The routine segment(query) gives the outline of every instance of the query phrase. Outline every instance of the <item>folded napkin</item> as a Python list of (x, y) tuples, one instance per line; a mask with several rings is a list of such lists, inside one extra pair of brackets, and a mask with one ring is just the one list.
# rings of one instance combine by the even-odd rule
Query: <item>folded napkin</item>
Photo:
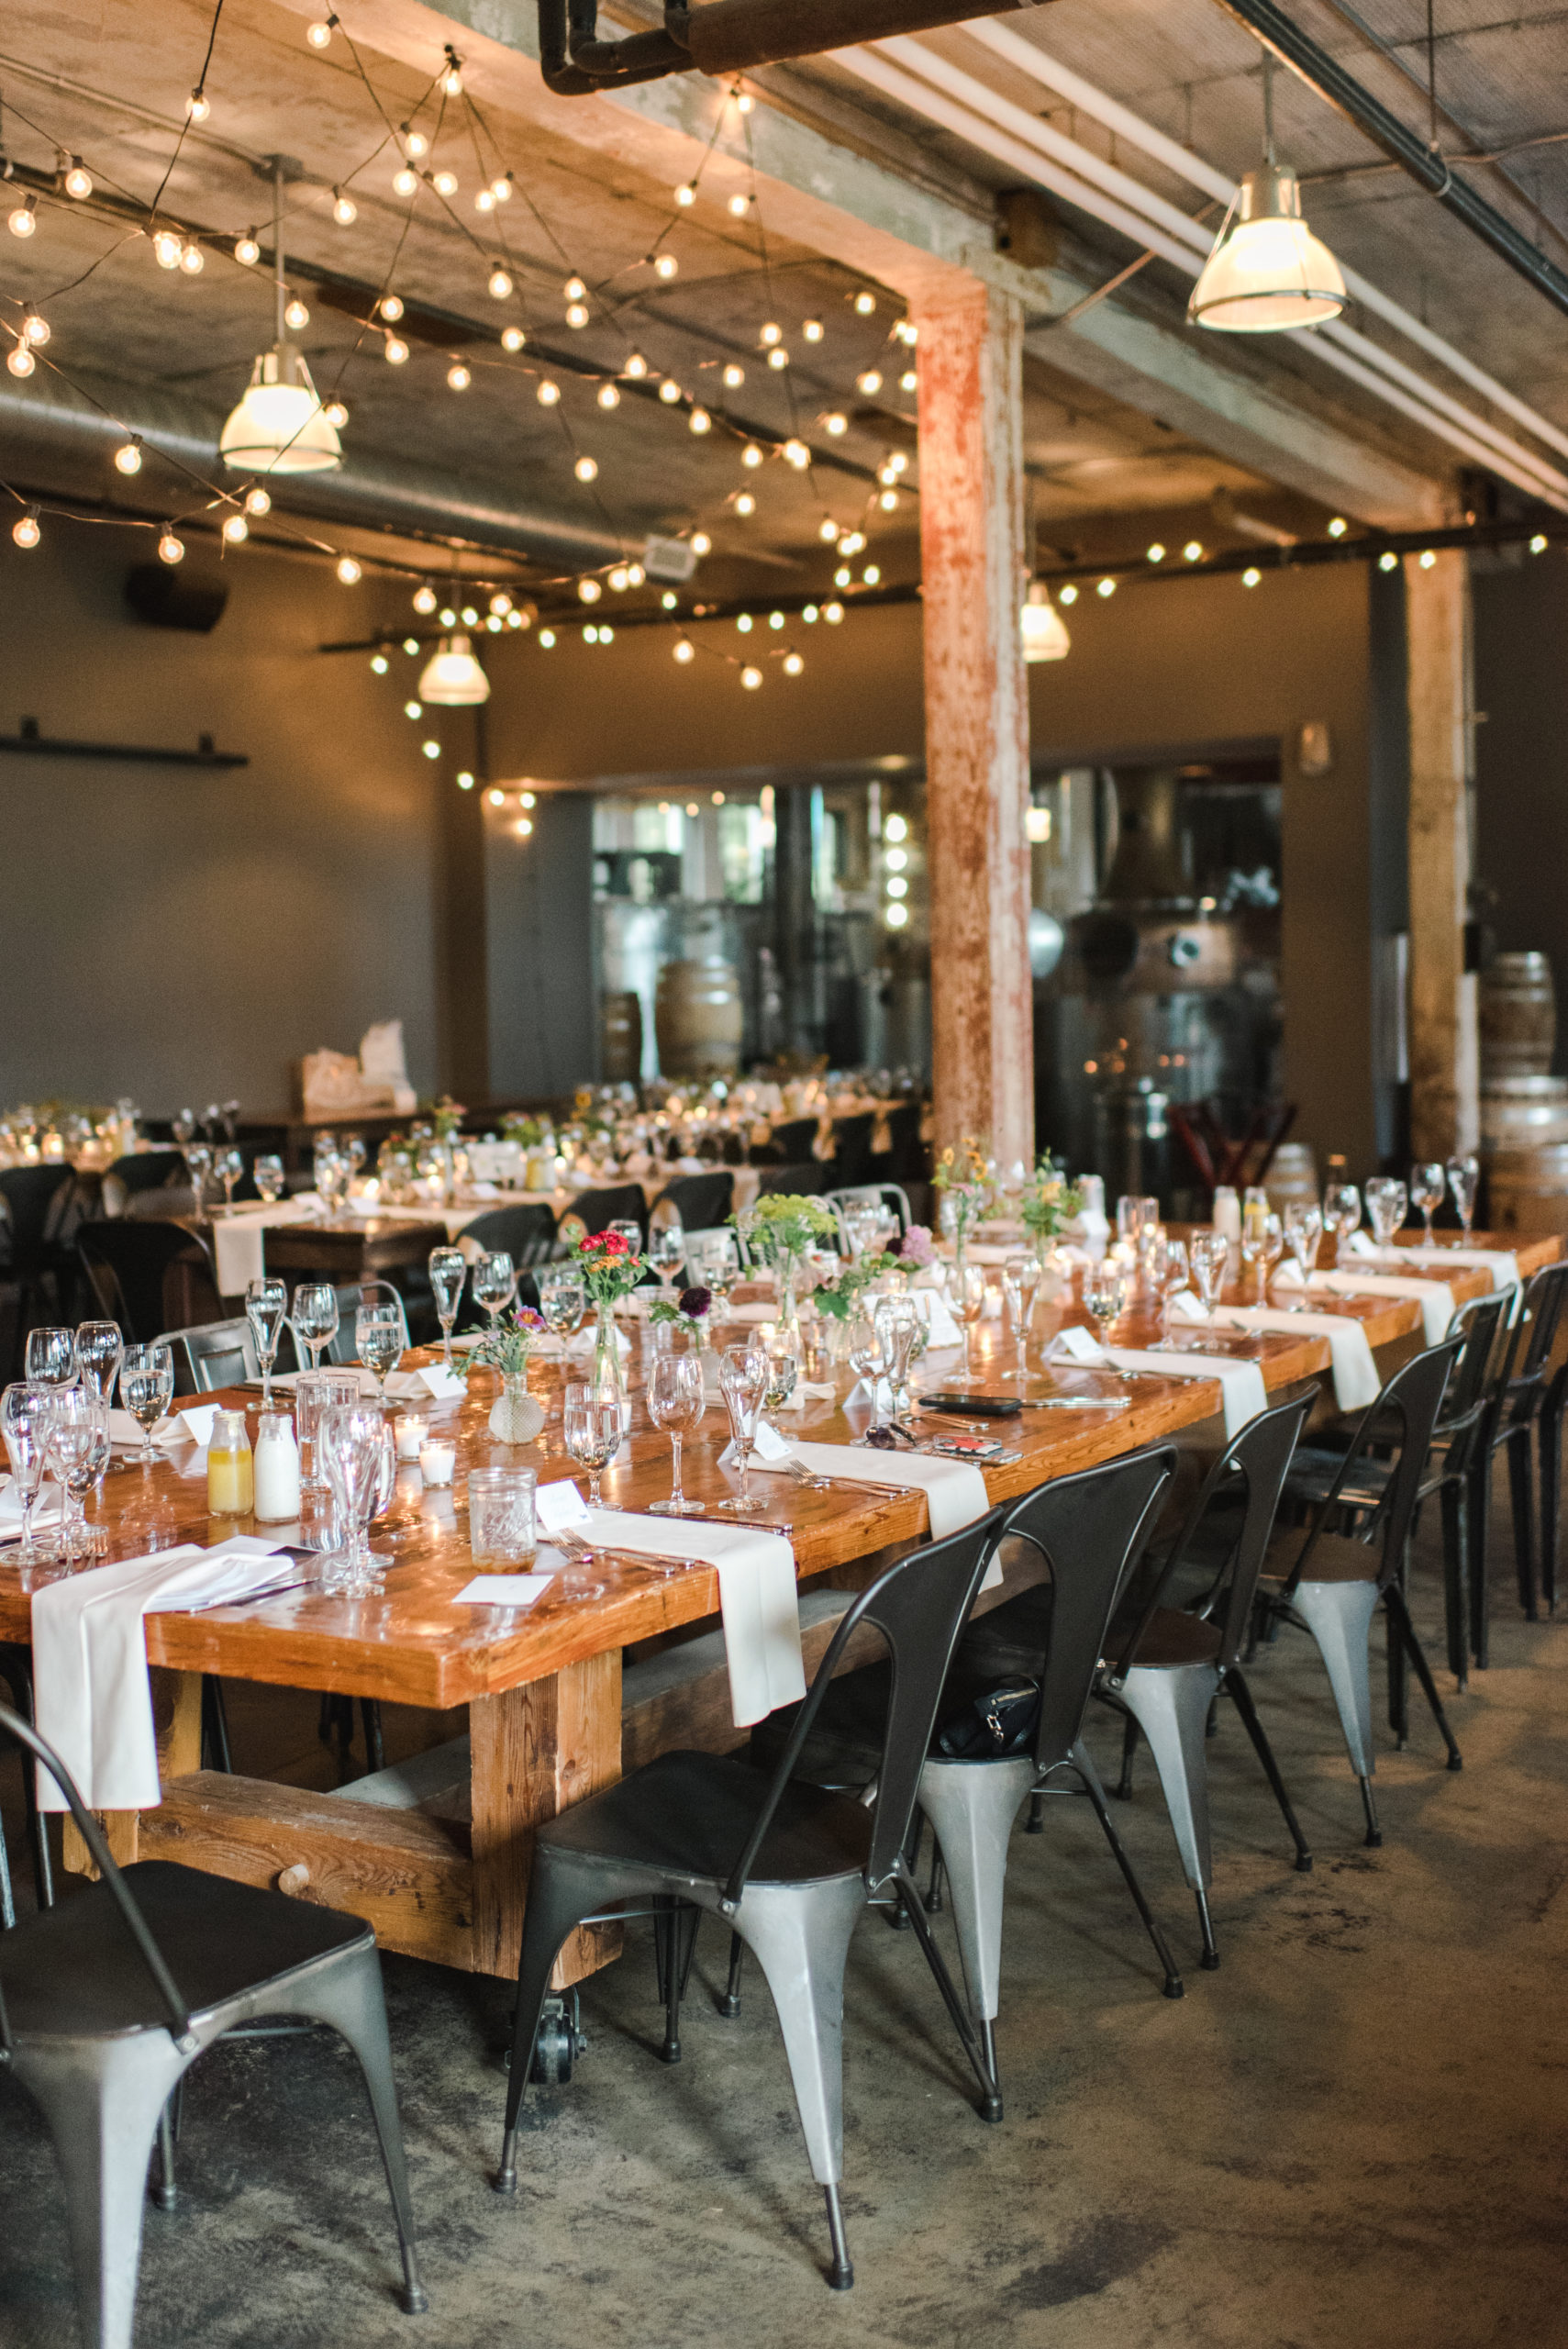
[(423, 1401), (434, 1400), (444, 1401), (464, 1399), (467, 1393), (466, 1378), (457, 1370), (449, 1371), (439, 1363), (409, 1372), (394, 1372), (388, 1375), (384, 1388), (389, 1397)]
[[(1105, 1349), (1075, 1325), (1061, 1332), (1049, 1350), (1047, 1358), (1107, 1365), (1119, 1370), (1168, 1376), (1215, 1379), (1221, 1384), (1225, 1433), (1228, 1440), (1268, 1407), (1262, 1370), (1256, 1362), (1230, 1360), (1217, 1354), (1201, 1355), (1156, 1350)], [(1062, 1343), (1069, 1340), (1088, 1340), (1088, 1346)]]
[[(373, 1397), (378, 1392), (378, 1385), (373, 1374), (362, 1365), (322, 1363), (321, 1369), (331, 1371), (334, 1375), (350, 1376), (357, 1379), (361, 1395)], [(291, 1392), (297, 1385), (300, 1372), (274, 1374), (271, 1382), (274, 1391)], [(398, 1375), (393, 1374), (388, 1382), (389, 1392), (397, 1393), (391, 1380)], [(162, 1441), (159, 1431), (155, 1430), (155, 1440)]]
[(743, 1728), (804, 1696), (806, 1687), (801, 1652), (795, 1560), (790, 1542), (780, 1535), (742, 1525), (731, 1527), (690, 1520), (673, 1520), (607, 1509), (588, 1510), (580, 1524), (586, 1541), (668, 1558), (696, 1558), (717, 1568), (734, 1724)]
[(1329, 1342), (1337, 1406), (1342, 1411), (1360, 1409), (1375, 1398), (1382, 1388), (1368, 1341), (1361, 1323), (1351, 1317), (1305, 1312), (1295, 1313), (1257, 1307), (1223, 1307), (1216, 1316), (1220, 1326), (1298, 1335), (1311, 1334), (1324, 1338)]
[[(1452, 1293), (1443, 1282), (1428, 1279), (1397, 1277), (1377, 1273), (1349, 1273), (1332, 1271), (1313, 1273), (1307, 1286), (1312, 1291), (1344, 1295), (1363, 1294), (1418, 1301), (1422, 1313), (1424, 1344), (1430, 1346), (1439, 1343), (1447, 1333), (1456, 1308)], [(1300, 1275), (1293, 1263), (1280, 1267), (1274, 1277), (1279, 1286), (1300, 1287)]]
[[(39, 1731), (58, 1751), (90, 1809), (117, 1810), (156, 1807), (161, 1791), (143, 1624), (147, 1613), (238, 1604), (299, 1579), (295, 1562), (259, 1539), (239, 1536), (207, 1551), (191, 1544), (85, 1571), (48, 1585), (32, 1595), (31, 1615), (36, 1715)], [(51, 1777), (39, 1770), (38, 1800), (44, 1811), (67, 1808)]]
[[(22, 1499), (13, 1478), (8, 1476), (0, 1481), (0, 1543), (20, 1539), (22, 1529)], [(33, 1525), (35, 1531), (46, 1526), (59, 1526), (64, 1520), (64, 1496), (58, 1485), (46, 1481), (40, 1486), (33, 1511)]]
[[(218, 1406), (193, 1404), (156, 1422), (151, 1432), (153, 1443), (161, 1449), (173, 1450), (188, 1442), (205, 1449), (209, 1442), (213, 1421)], [(129, 1412), (111, 1408), (108, 1417), (111, 1443), (117, 1447), (140, 1449), (145, 1442), (144, 1431)]]
[[(984, 1516), (992, 1506), (982, 1472), (974, 1464), (909, 1452), (889, 1453), (850, 1446), (791, 1441), (788, 1449), (792, 1458), (815, 1475), (843, 1477), (858, 1483), (921, 1488), (926, 1495), (932, 1540), (940, 1540)], [(767, 1469), (773, 1464), (755, 1455), (752, 1469)]]
[(1351, 1253), (1388, 1266), (1418, 1265), (1422, 1267), (1481, 1269), (1490, 1273), (1495, 1292), (1518, 1285), (1521, 1278), (1517, 1256), (1513, 1252), (1459, 1246), (1455, 1247), (1418, 1245), (1379, 1250), (1366, 1232), (1358, 1232), (1351, 1236), (1349, 1246)]
[(242, 1207), (212, 1221), (217, 1285), (221, 1297), (243, 1297), (250, 1281), (264, 1276), (264, 1230), (309, 1219), (313, 1211), (312, 1195), (301, 1195), (274, 1203)]

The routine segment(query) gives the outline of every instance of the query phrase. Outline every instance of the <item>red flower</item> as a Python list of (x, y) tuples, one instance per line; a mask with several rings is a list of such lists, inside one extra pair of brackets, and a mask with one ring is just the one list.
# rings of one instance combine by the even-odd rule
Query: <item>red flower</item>
[(617, 1257), (628, 1253), (628, 1243), (623, 1235), (608, 1232), (595, 1236), (592, 1243), (602, 1254)]

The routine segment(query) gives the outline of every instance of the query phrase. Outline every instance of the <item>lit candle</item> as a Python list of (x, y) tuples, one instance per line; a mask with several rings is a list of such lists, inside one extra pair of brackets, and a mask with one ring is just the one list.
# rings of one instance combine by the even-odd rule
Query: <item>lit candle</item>
[(450, 1486), (455, 1467), (456, 1449), (455, 1443), (450, 1438), (430, 1437), (422, 1442), (418, 1453), (419, 1465), (427, 1486)]
[(419, 1460), (428, 1434), (429, 1422), (424, 1418), (411, 1412), (401, 1415), (396, 1423), (396, 1450), (399, 1460), (412, 1462)]

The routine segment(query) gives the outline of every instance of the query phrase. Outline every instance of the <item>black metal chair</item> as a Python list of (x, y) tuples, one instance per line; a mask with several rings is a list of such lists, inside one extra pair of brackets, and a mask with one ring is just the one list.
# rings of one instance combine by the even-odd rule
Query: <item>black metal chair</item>
[(648, 1226), (648, 1207), (640, 1185), (634, 1184), (606, 1188), (587, 1190), (578, 1194), (570, 1203), (567, 1214), (578, 1217), (590, 1237), (605, 1230), (614, 1220), (636, 1220), (645, 1238)]
[(99, 1827), (53, 1751), (17, 1712), (0, 1706), (0, 1729), (55, 1778), (102, 1880), (0, 1934), (0, 2059), (43, 2111), (62, 2174), (81, 2320), (95, 2349), (131, 2349), (143, 2211), (153, 2140), (161, 2140), (160, 2202), (174, 2201), (171, 2104), (190, 2065), (221, 2036), (266, 2016), (293, 2018), (301, 2029), (325, 2024), (346, 2040), (361, 2066), (385, 2166), (403, 2257), (402, 2307), (410, 2314), (425, 2310), (374, 1931), (357, 1918), (162, 1862), (117, 1867)]
[[(486, 1212), (463, 1228), (459, 1243), (468, 1254), (471, 1247), (486, 1252), (503, 1251), (509, 1254), (519, 1274), (517, 1302), (537, 1308), (539, 1298), (532, 1269), (550, 1261), (556, 1250), (557, 1221), (552, 1209), (542, 1202), (507, 1206)], [(465, 1331), (486, 1326), (486, 1318), (473, 1304), (467, 1288), (458, 1326)]]
[(135, 1152), (118, 1158), (106, 1170), (105, 1184), (114, 1182), (126, 1197), (150, 1191), (188, 1184), (188, 1172), (183, 1152), (175, 1149)]
[(795, 1164), (810, 1154), (819, 1129), (817, 1117), (807, 1117), (772, 1124), (770, 1141), (752, 1152), (753, 1163), (775, 1166)]
[[(1317, 1388), (1257, 1416), (1231, 1438), (1212, 1466), (1147, 1596), (1124, 1611), (1106, 1642), (1112, 1660), (1100, 1676), (1095, 1692), (1126, 1717), (1123, 1765), (1118, 1795), (1130, 1797), (1132, 1760), (1140, 1731), (1153, 1754), (1184, 1872), (1195, 1898), (1207, 1970), (1218, 1965), (1207, 1897), (1213, 1878), (1206, 1731), (1218, 1693), (1225, 1691), (1237, 1708), (1292, 1836), (1298, 1872), (1313, 1864), (1240, 1666), (1262, 1570), (1295, 1447), (1317, 1393)], [(1166, 1604), (1183, 1577), (1203, 1576), (1203, 1586), (1184, 1609)]]
[(30, 1325), (30, 1309), (53, 1289), (58, 1312), (63, 1312), (66, 1301), (61, 1287), (75, 1264), (61, 1246), (61, 1237), (76, 1181), (70, 1165), (50, 1163), (0, 1170), (0, 1197), (6, 1212), (2, 1276), (14, 1284), (18, 1291), (18, 1330), (23, 1333)]
[[(1404, 1587), (1407, 1543), (1447, 1383), (1466, 1340), (1454, 1335), (1403, 1364), (1362, 1414), (1352, 1442), (1299, 1551), (1301, 1528), (1276, 1536), (1265, 1558), (1259, 1586), (1259, 1615), (1273, 1629), (1284, 1623), (1311, 1632), (1324, 1662), (1363, 1804), (1369, 1847), (1383, 1842), (1371, 1785), (1375, 1765), (1372, 1736), (1369, 1649), (1370, 1626), (1380, 1601), (1387, 1618), (1391, 1668), (1401, 1646), (1422, 1686), (1448, 1753), (1450, 1770), (1462, 1768), (1462, 1758), (1412, 1622)], [(1367, 1514), (1363, 1539), (1327, 1531), (1341, 1488), (1350, 1487), (1372, 1442), (1386, 1443), (1391, 1426), (1398, 1431), (1398, 1453), (1375, 1510)]]
[(77, 1235), (76, 1250), (90, 1287), (104, 1316), (117, 1320), (128, 1343), (153, 1342), (171, 1317), (165, 1293), (167, 1275), (179, 1265), (205, 1279), (217, 1303), (216, 1278), (207, 1251), (195, 1232), (178, 1223), (118, 1219), (86, 1224)]
[[(833, 2255), (829, 2282), (838, 2290), (853, 2283), (840, 2195), (842, 2155), (841, 1992), (850, 1941), (862, 1913), (879, 1896), (903, 1898), (991, 2110), (995, 2088), (964, 2009), (931, 1938), (904, 1850), (948, 1664), (994, 1545), (995, 1515), (891, 1564), (852, 1602), (823, 1658), (785, 1752), (770, 1778), (731, 1756), (671, 1752), (538, 1827), (534, 1839), (497, 2191), (515, 2192), (518, 2114), (556, 1954), (571, 1932), (592, 1918), (695, 1909), (722, 1916), (762, 1963), (778, 2012), (813, 2174), (824, 2190)], [(873, 1803), (794, 1783), (795, 1762), (846, 1649), (864, 1626), (880, 1631), (893, 1658), (893, 1692)], [(666, 2046), (677, 2049), (682, 1965), (666, 1963)]]
[(1529, 1281), (1513, 1330), (1513, 1347), (1477, 1449), (1473, 1520), (1478, 1534), (1472, 1572), (1473, 1631), (1477, 1663), (1484, 1666), (1488, 1660), (1485, 1533), (1489, 1516), (1491, 1469), (1497, 1452), (1507, 1452), (1518, 1592), (1526, 1620), (1539, 1620), (1540, 1576), (1538, 1573), (1531, 1448), (1539, 1424), (1541, 1472), (1543, 1546), (1547, 1536), (1544, 1522), (1549, 1507), (1553, 1520), (1550, 1538), (1555, 1550), (1562, 1400), (1557, 1397), (1555, 1411), (1546, 1408), (1554, 1399), (1546, 1376), (1568, 1295), (1568, 1262), (1544, 1266)]
[[(40, 1908), (49, 1908), (53, 1902), (52, 1860), (46, 1821), (38, 1808), (36, 1773), (25, 1765), (22, 1771), (26, 1820), (32, 1858), (36, 1900)], [(13, 1709), (30, 1724), (35, 1719), (31, 1648), (24, 1643), (0, 1643), (0, 1677), (9, 1691)], [(7, 1927), (15, 1922), (8, 1859), (5, 1847), (4, 1828), (0, 1825), (0, 1923)]]
[(670, 1203), (687, 1232), (721, 1226), (728, 1220), (733, 1208), (734, 1176), (727, 1171), (676, 1178), (666, 1186), (656, 1204)]
[(759, 1170), (758, 1197), (781, 1195), (819, 1197), (826, 1191), (829, 1170), (819, 1161), (809, 1159), (800, 1163), (765, 1166)]
[(176, 1396), (191, 1396), (235, 1386), (260, 1377), (261, 1366), (249, 1320), (242, 1317), (161, 1333), (156, 1342), (170, 1344), (174, 1357)]
[(829, 1169), (838, 1187), (856, 1187), (869, 1183), (873, 1174), (872, 1140), (875, 1119), (873, 1112), (862, 1112), (833, 1120), (835, 1154)]

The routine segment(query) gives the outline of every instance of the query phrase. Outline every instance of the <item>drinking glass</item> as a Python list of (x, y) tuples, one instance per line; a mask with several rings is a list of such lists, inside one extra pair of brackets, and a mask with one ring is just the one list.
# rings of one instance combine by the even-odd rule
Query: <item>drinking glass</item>
[(658, 1277), (662, 1293), (667, 1296), (670, 1285), (685, 1261), (686, 1250), (683, 1230), (678, 1223), (664, 1225), (651, 1232), (646, 1259)]
[(450, 1370), (452, 1366), (451, 1334), (459, 1308), (467, 1269), (467, 1262), (460, 1249), (449, 1246), (439, 1246), (430, 1252), (428, 1261), (428, 1275), (442, 1336), (443, 1365)]
[(0, 1426), (22, 1510), (21, 1544), (9, 1553), (21, 1564), (32, 1564), (52, 1554), (50, 1549), (34, 1544), (31, 1521), (45, 1468), (53, 1399), (51, 1391), (27, 1381), (7, 1385), (0, 1400)]
[(239, 1149), (229, 1147), (219, 1152), (215, 1163), (215, 1172), (222, 1182), (225, 1193), (225, 1212), (232, 1215), (234, 1187), (246, 1172), (243, 1156)]
[(798, 1381), (801, 1367), (797, 1347), (786, 1332), (780, 1330), (763, 1343), (762, 1350), (765, 1366), (763, 1406), (775, 1432), (782, 1435), (773, 1416), (788, 1403)]
[(1021, 1383), (1028, 1378), (1027, 1348), (1036, 1293), (1041, 1275), (1041, 1267), (1036, 1255), (1009, 1256), (1003, 1266), (1004, 1293), (1018, 1350), (1017, 1368), (1006, 1375)]
[(1446, 1190), (1447, 1170), (1441, 1162), (1423, 1162), (1412, 1165), (1409, 1185), (1409, 1197), (1412, 1203), (1422, 1214), (1425, 1225), (1424, 1245), (1429, 1248), (1434, 1245), (1433, 1217), (1436, 1210), (1442, 1204)]
[(67, 1559), (96, 1553), (107, 1545), (103, 1529), (86, 1525), (84, 1510), (86, 1494), (106, 1470), (111, 1453), (107, 1408), (95, 1394), (79, 1386), (56, 1390), (50, 1400), (47, 1461), (69, 1497), (62, 1547)]
[(740, 1261), (737, 1236), (732, 1230), (709, 1232), (699, 1244), (696, 1263), (692, 1269), (701, 1284), (707, 1286), (721, 1306), (726, 1306), (740, 1276)]
[(1161, 1341), (1167, 1344), (1170, 1340), (1170, 1312), (1172, 1297), (1188, 1286), (1191, 1275), (1189, 1256), (1185, 1242), (1166, 1239), (1154, 1275), (1161, 1299)]
[(183, 1153), (195, 1136), (197, 1124), (192, 1112), (187, 1107), (171, 1120), (171, 1131), (172, 1139)]
[(1356, 1185), (1341, 1182), (1327, 1185), (1324, 1194), (1322, 1213), (1324, 1227), (1336, 1234), (1335, 1263), (1341, 1265), (1347, 1259), (1346, 1244), (1351, 1234), (1358, 1228), (1361, 1219), (1361, 1196)]
[(949, 1285), (949, 1293), (952, 1306), (962, 1323), (963, 1336), (962, 1375), (966, 1384), (971, 1375), (971, 1333), (973, 1326), (983, 1317), (985, 1301), (986, 1281), (984, 1266), (967, 1263), (952, 1266)]
[(195, 1211), (199, 1217), (204, 1212), (207, 1185), (211, 1175), (213, 1163), (213, 1150), (210, 1144), (193, 1141), (184, 1146), (183, 1153), (195, 1197)]
[(1109, 1256), (1084, 1268), (1082, 1279), (1082, 1303), (1095, 1324), (1102, 1344), (1106, 1341), (1110, 1325), (1122, 1312), (1125, 1301), (1125, 1275), (1121, 1265)]
[(340, 1177), (346, 1193), (347, 1168), (339, 1154), (335, 1138), (327, 1134), (317, 1140), (313, 1153), (313, 1174), (315, 1189), (328, 1216), (332, 1214), (340, 1195), (339, 1186)]
[(705, 1405), (700, 1355), (689, 1353), (663, 1353), (655, 1358), (646, 1394), (647, 1409), (654, 1426), (670, 1433), (673, 1450), (673, 1486), (669, 1498), (651, 1505), (651, 1513), (678, 1516), (702, 1514), (702, 1504), (685, 1499), (682, 1484), (682, 1443), (684, 1433), (699, 1425)]
[(126, 1346), (120, 1369), (120, 1396), (123, 1406), (143, 1430), (144, 1442), (139, 1457), (143, 1465), (153, 1465), (161, 1457), (150, 1432), (165, 1414), (174, 1393), (174, 1370), (172, 1348), (165, 1343)]
[(328, 1489), (320, 1432), (326, 1415), (334, 1408), (350, 1407), (361, 1399), (357, 1375), (352, 1371), (313, 1369), (301, 1374), (295, 1386), (295, 1417), (300, 1454), (302, 1492), (318, 1494)]
[(887, 1365), (875, 1319), (863, 1298), (849, 1323), (847, 1351), (849, 1363), (859, 1377), (869, 1385), (873, 1398), (873, 1427), (881, 1424), (881, 1383), (885, 1375)]
[(511, 1568), (532, 1566), (537, 1549), (536, 1471), (490, 1467), (470, 1471), (467, 1488), (470, 1547), (474, 1564)]
[(609, 1233), (619, 1236), (626, 1241), (628, 1248), (634, 1252), (640, 1252), (642, 1248), (642, 1226), (634, 1219), (617, 1219), (610, 1222), (606, 1228)]
[[(1283, 1219), (1284, 1243), (1296, 1263), (1305, 1292), (1316, 1265), (1324, 1223), (1323, 1214), (1315, 1202), (1287, 1202)], [(1309, 1309), (1305, 1303), (1290, 1300), (1286, 1310), (1300, 1311)]]
[(1118, 1240), (1131, 1242), (1135, 1246), (1146, 1224), (1158, 1221), (1158, 1201), (1142, 1196), (1128, 1195), (1118, 1198), (1117, 1205), (1117, 1229)]
[(25, 1371), (27, 1381), (57, 1389), (70, 1387), (78, 1376), (75, 1331), (68, 1328), (39, 1327), (28, 1332), (25, 1352)]
[(262, 1375), (262, 1412), (271, 1409), (271, 1381), (288, 1301), (285, 1284), (282, 1280), (262, 1275), (249, 1282), (246, 1294), (246, 1314), (252, 1333)]
[(399, 1304), (376, 1301), (361, 1304), (356, 1312), (355, 1334), (358, 1361), (376, 1377), (379, 1405), (384, 1409), (386, 1378), (400, 1362), (404, 1347), (403, 1318)]
[(760, 1347), (738, 1346), (725, 1350), (720, 1365), (720, 1387), (729, 1419), (732, 1442), (740, 1474), (740, 1490), (715, 1506), (719, 1511), (742, 1515), (759, 1514), (765, 1506), (762, 1498), (751, 1494), (749, 1484), (750, 1461), (766, 1390), (767, 1366)]
[(887, 1367), (895, 1412), (907, 1407), (906, 1388), (913, 1350), (921, 1324), (918, 1308), (906, 1295), (879, 1298), (873, 1310), (878, 1341)]
[(585, 1285), (575, 1265), (562, 1264), (543, 1268), (537, 1276), (541, 1315), (550, 1331), (563, 1339), (579, 1329), (588, 1302)]
[(312, 1370), (318, 1368), (321, 1352), (335, 1338), (340, 1322), (336, 1289), (328, 1282), (303, 1282), (294, 1291), (290, 1319), (297, 1341), (309, 1352), (309, 1365)]
[(1260, 1303), (1268, 1303), (1269, 1273), (1284, 1251), (1284, 1233), (1281, 1217), (1270, 1211), (1252, 1216), (1244, 1221), (1240, 1247), (1243, 1263), (1257, 1267)]
[(1211, 1329), (1214, 1322), (1214, 1312), (1224, 1286), (1229, 1262), (1229, 1243), (1226, 1233), (1208, 1228), (1194, 1230), (1189, 1245), (1191, 1267)]
[(267, 1206), (273, 1205), (284, 1197), (286, 1189), (286, 1178), (282, 1158), (275, 1154), (261, 1154), (252, 1161), (251, 1174), (260, 1197)]
[(1405, 1182), (1390, 1177), (1378, 1176), (1368, 1179), (1364, 1186), (1364, 1199), (1375, 1242), (1380, 1250), (1391, 1248), (1396, 1234), (1404, 1223), (1408, 1205), (1408, 1195)]
[(481, 1256), (473, 1270), (472, 1286), (474, 1299), (489, 1315), (491, 1335), (498, 1330), (500, 1313), (516, 1295), (517, 1276), (510, 1253), (501, 1251), (488, 1252)]
[(602, 1392), (587, 1382), (567, 1384), (564, 1391), (563, 1434), (567, 1454), (590, 1472), (589, 1505), (595, 1509), (604, 1507), (600, 1488), (601, 1471), (616, 1457), (623, 1439), (619, 1395), (613, 1391)]
[(1449, 1157), (1445, 1164), (1450, 1189), (1462, 1223), (1462, 1237), (1459, 1245), (1470, 1247), (1479, 1172), (1478, 1161), (1473, 1155), (1460, 1154)]
[(124, 1342), (118, 1323), (111, 1320), (93, 1320), (81, 1322), (76, 1332), (76, 1355), (82, 1385), (106, 1407), (111, 1402), (124, 1352)]
[(390, 1430), (377, 1406), (359, 1400), (332, 1408), (323, 1417), (318, 1441), (328, 1485), (335, 1500), (343, 1547), (322, 1556), (317, 1564), (328, 1587), (361, 1596), (375, 1588), (376, 1563), (368, 1540), (368, 1523), (384, 1502), (383, 1490), (389, 1453), (395, 1483), (395, 1453)]

